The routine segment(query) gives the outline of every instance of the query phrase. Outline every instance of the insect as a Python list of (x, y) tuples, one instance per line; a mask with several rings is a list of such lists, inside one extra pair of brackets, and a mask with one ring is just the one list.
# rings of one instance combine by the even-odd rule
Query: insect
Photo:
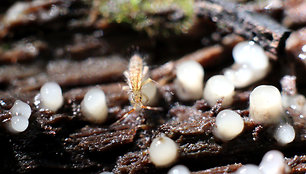
[(150, 78), (148, 77), (149, 67), (144, 65), (142, 58), (138, 55), (133, 55), (135, 56), (132, 56), (129, 63), (128, 70), (123, 73), (126, 78), (128, 86), (124, 86), (123, 89), (127, 91), (129, 95), (129, 99), (131, 104), (132, 104), (133, 108), (123, 116), (123, 118), (135, 111), (138, 111), (142, 109), (156, 110), (160, 110), (160, 108), (145, 106), (144, 104), (148, 102), (149, 99), (147, 95), (145, 95), (142, 91), (143, 86), (151, 82), (155, 82)]

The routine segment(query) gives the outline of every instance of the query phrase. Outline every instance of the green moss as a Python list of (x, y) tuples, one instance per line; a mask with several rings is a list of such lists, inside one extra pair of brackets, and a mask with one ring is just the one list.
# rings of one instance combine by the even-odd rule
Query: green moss
[(110, 22), (121, 23), (127, 23), (131, 25), (134, 29), (139, 30), (144, 30), (150, 35), (160, 35), (158, 34), (166, 35), (173, 32), (178, 33), (186, 32), (192, 24), (193, 14), (193, 0), (97, 0), (97, 7), (102, 16)]

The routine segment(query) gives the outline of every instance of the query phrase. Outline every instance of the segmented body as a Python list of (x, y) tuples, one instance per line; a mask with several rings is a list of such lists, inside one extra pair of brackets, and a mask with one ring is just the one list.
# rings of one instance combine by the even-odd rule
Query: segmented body
[(129, 65), (128, 72), (128, 76), (130, 77), (127, 77), (130, 89), (133, 91), (136, 91), (141, 90), (141, 84), (143, 80), (143, 62), (141, 58), (139, 56), (135, 55), (131, 58)]

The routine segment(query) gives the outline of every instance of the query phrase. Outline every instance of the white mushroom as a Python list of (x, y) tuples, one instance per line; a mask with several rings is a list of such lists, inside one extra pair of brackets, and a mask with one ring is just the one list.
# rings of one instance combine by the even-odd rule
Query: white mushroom
[(31, 115), (31, 107), (26, 103), (20, 100), (16, 100), (14, 103), (14, 104), (10, 110), (12, 117), (10, 121), (8, 122), (7, 127), (9, 131), (13, 133), (17, 133), (22, 132), (26, 130), (29, 124), (28, 118), (29, 119)]
[(29, 124), (28, 118), (27, 118), (23, 116), (12, 116), (12, 117), (9, 123), (8, 124), (8, 130), (12, 132), (13, 133), (17, 133), (22, 132), (26, 130)]
[(177, 165), (173, 167), (168, 171), (168, 174), (190, 174), (191, 173), (187, 167), (183, 165)]
[(232, 104), (233, 101), (234, 91), (235, 88), (231, 81), (230, 81), (222, 75), (216, 75), (212, 77), (206, 82), (206, 84), (204, 90), (204, 100), (205, 98), (210, 106), (211, 106), (215, 105), (217, 100), (223, 98), (222, 106), (226, 107)]
[(247, 164), (243, 166), (238, 169), (235, 173), (236, 174), (262, 174), (262, 173), (259, 169), (259, 167), (253, 164)]
[(160, 167), (165, 167), (171, 165), (177, 159), (178, 153), (178, 147), (176, 143), (171, 139), (167, 137), (164, 135), (160, 136), (162, 137), (158, 137), (154, 139), (153, 140), (149, 148), (149, 155), (150, 159), (155, 166)]
[(249, 111), (250, 109), (250, 116), (255, 122), (260, 123), (266, 124), (275, 123), (279, 121), (283, 114), (283, 109), (282, 104), (281, 95), (279, 91), (276, 87), (268, 85), (262, 85), (257, 87), (251, 92), (249, 100), (250, 106)]
[(142, 88), (142, 94), (146, 96), (147, 97), (142, 97), (142, 102), (145, 106), (146, 105), (152, 106), (156, 104), (158, 100), (158, 97), (157, 88), (154, 82), (152, 82), (145, 84)]
[(258, 45), (252, 41), (244, 41), (246, 42), (241, 42), (236, 45), (233, 49), (233, 57), (235, 61), (235, 63), (241, 64), (245, 64), (249, 65), (252, 69), (257, 70), (261, 70), (267, 67), (268, 67), (269, 62), (268, 58), (265, 54), (263, 48), (262, 48)]
[(287, 170), (288, 166), (285, 162), (283, 154), (279, 151), (275, 150), (270, 150), (272, 151), (267, 152), (264, 156), (259, 166), (259, 168), (263, 174), (282, 174), (286, 173), (286, 168)]
[(40, 90), (40, 94), (41, 104), (43, 108), (48, 109), (54, 112), (56, 112), (63, 104), (64, 99), (62, 93), (61, 87), (55, 82), (47, 82), (42, 86)]
[(236, 45), (233, 50), (233, 57), (235, 62), (231, 67), (224, 70), (224, 74), (226, 78), (227, 78), (238, 88), (242, 88), (247, 86), (265, 77), (269, 71), (270, 67), (268, 58), (265, 54), (263, 49), (258, 45), (251, 41), (247, 42), (248, 41), (244, 42), (241, 42)]
[(176, 73), (175, 86), (177, 93), (178, 97), (183, 100), (194, 100), (202, 98), (203, 84), (204, 74), (204, 70), (202, 66), (199, 63), (195, 61), (189, 60), (190, 61), (185, 61), (181, 63), (176, 66)]
[(277, 128), (274, 134), (274, 138), (276, 139), (279, 144), (284, 145), (285, 145), (292, 142), (295, 138), (295, 132), (294, 127), (287, 123), (284, 124), (280, 124)]
[(26, 103), (20, 100), (16, 100), (14, 104), (10, 110), (10, 112), (11, 112), (13, 116), (23, 116), (28, 119), (30, 118), (31, 112), (31, 107)]
[(225, 69), (224, 74), (224, 76), (228, 79), (233, 83), (235, 87), (240, 88), (241, 88), (245, 87), (249, 85), (252, 80), (253, 82), (253, 74), (254, 74), (252, 69), (246, 64), (234, 64), (231, 68)]
[(106, 102), (106, 98), (104, 93), (101, 89), (95, 88), (91, 89), (85, 94), (85, 95), (83, 100), (81, 104), (81, 111), (84, 116), (85, 116), (87, 120), (97, 123), (103, 123), (107, 118), (108, 112), (108, 108)]
[(241, 133), (244, 127), (244, 122), (240, 115), (233, 111), (228, 109), (220, 112), (218, 114), (216, 118), (216, 122), (215, 126), (213, 130), (213, 134), (217, 137), (223, 141), (227, 141), (231, 140), (237, 136)]

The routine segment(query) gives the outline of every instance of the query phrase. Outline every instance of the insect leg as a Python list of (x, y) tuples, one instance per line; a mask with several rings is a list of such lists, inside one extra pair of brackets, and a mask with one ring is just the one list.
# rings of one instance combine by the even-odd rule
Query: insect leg
[(151, 110), (161, 111), (164, 110), (160, 107), (156, 107), (146, 106), (141, 106), (141, 108)]
[(143, 67), (142, 78), (145, 78), (146, 79), (148, 75), (149, 69), (149, 67), (147, 66), (145, 66)]
[(119, 123), (123, 120), (130, 114), (135, 111), (135, 108), (132, 109), (128, 112), (124, 114), (121, 118), (114, 123), (113, 122), (113, 126), (114, 124), (118, 124)]
[(128, 78), (129, 80), (129, 73), (126, 71), (124, 71), (123, 74), (127, 80)]
[(149, 78), (147, 79), (140, 84), (143, 86), (153, 81), (151, 78)]
[(122, 90), (127, 91), (131, 90), (130, 89), (130, 87), (128, 86), (124, 86), (123, 85)]

